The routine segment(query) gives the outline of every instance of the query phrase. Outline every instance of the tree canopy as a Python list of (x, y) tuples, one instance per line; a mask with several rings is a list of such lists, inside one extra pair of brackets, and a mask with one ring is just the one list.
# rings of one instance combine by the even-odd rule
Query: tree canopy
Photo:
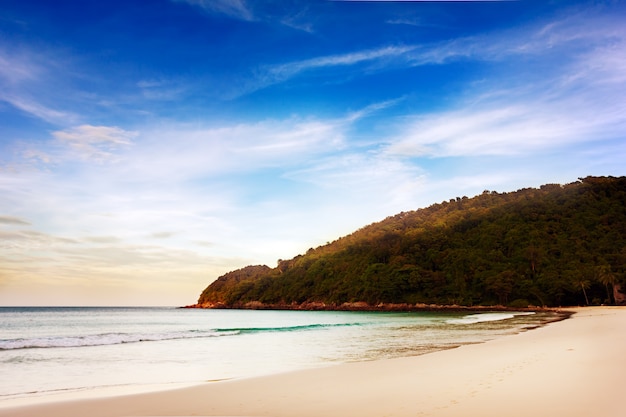
[(626, 283), (626, 177), (587, 177), (566, 185), (552, 184), (505, 193), (486, 191), (473, 198), (457, 198), (415, 211), (403, 212), (362, 228), (349, 235), (289, 260), (280, 260), (275, 268), (264, 266), (250, 266), (221, 276), (203, 291), (198, 301), (197, 307), (245, 308), (264, 307), (288, 308), (314, 304), (334, 309), (348, 303), (370, 306), (381, 304), (487, 306), (500, 305), (516, 307), (598, 304), (614, 304), (616, 291)]

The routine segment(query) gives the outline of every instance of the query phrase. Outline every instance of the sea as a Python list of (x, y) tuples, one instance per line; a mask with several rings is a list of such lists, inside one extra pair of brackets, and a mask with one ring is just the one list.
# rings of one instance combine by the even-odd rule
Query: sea
[(54, 400), (69, 395), (97, 396), (113, 393), (150, 391), (236, 378), (243, 378), (344, 363), (419, 355), (472, 343), (477, 343), (535, 328), (556, 318), (553, 312), (359, 312), (185, 309), (164, 307), (0, 307), (0, 407)]

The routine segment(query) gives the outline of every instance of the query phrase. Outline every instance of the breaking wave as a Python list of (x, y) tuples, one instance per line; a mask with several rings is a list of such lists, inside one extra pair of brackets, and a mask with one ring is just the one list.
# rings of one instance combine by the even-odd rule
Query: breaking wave
[(0, 350), (32, 349), (37, 348), (60, 348), (83, 347), (113, 345), (131, 343), (150, 342), (174, 340), (232, 336), (251, 333), (276, 332), (289, 332), (315, 330), (333, 327), (360, 325), (357, 323), (344, 323), (340, 324), (316, 324), (295, 326), (277, 327), (227, 328), (204, 330), (194, 330), (163, 333), (109, 333), (89, 335), (69, 336), (62, 336), (0, 340)]
[(523, 316), (536, 314), (533, 312), (499, 312), (495, 313), (485, 313), (473, 314), (467, 315), (461, 318), (445, 320), (447, 324), (460, 325), (468, 325), (496, 321), (506, 320), (511, 319), (517, 316)]

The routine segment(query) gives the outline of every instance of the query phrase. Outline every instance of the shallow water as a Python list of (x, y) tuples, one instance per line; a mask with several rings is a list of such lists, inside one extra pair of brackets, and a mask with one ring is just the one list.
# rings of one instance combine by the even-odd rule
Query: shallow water
[(555, 316), (551, 313), (486, 312), (473, 314), (445, 312), (416, 312), (406, 313), (368, 312), (209, 310), (165, 308), (0, 308), (0, 402), (19, 398), (40, 397), (62, 392), (88, 391), (108, 387), (132, 387), (180, 383), (191, 384), (206, 381), (259, 375), (347, 362), (416, 355), (469, 343), (477, 343), (536, 326)]

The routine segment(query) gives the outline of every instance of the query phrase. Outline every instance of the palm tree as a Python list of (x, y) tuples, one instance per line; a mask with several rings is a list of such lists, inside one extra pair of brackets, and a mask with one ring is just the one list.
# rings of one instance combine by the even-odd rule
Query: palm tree
[(584, 295), (586, 303), (586, 305), (589, 305), (589, 302), (588, 297), (586, 291), (590, 286), (590, 282), (587, 280), (579, 280), (578, 284), (580, 285)]
[(613, 304), (612, 298), (609, 289), (609, 283), (612, 289), (616, 280), (614, 275), (611, 271), (609, 265), (601, 265), (603, 266), (598, 266), (596, 271), (598, 280), (606, 287), (607, 297), (609, 304)]

